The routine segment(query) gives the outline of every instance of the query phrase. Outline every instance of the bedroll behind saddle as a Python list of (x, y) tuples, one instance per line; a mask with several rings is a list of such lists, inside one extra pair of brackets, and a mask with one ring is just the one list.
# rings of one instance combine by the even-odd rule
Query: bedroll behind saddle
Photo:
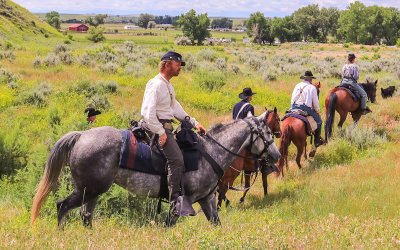
[(291, 109), (286, 111), (286, 115), (281, 119), (282, 121), (288, 117), (295, 117), (305, 122), (306, 126), (306, 134), (310, 136), (317, 128), (317, 124), (312, 116), (309, 116), (307, 112), (303, 110), (299, 109)]

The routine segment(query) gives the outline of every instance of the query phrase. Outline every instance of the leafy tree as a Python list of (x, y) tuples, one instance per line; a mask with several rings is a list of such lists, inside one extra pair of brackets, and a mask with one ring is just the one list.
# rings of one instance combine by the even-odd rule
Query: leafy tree
[(322, 37), (322, 41), (325, 42), (327, 41), (327, 36), (330, 34), (335, 37), (337, 33), (338, 24), (337, 23), (340, 15), (340, 11), (336, 8), (335, 7), (331, 7), (329, 8), (322, 8), (320, 11), (319, 17), (320, 29)]
[(197, 41), (197, 45), (201, 45), (205, 39), (206, 38), (211, 36), (210, 32), (208, 28), (210, 24), (210, 20), (208, 17), (207, 13), (198, 15), (196, 17), (196, 13), (193, 9), (186, 13), (187, 14), (182, 14), (179, 19), (178, 22), (178, 26), (182, 28), (183, 34), (191, 40), (192, 44), (195, 44), (196, 40)]
[(139, 27), (146, 28), (147, 30), (148, 24), (150, 21), (154, 21), (154, 16), (149, 14), (142, 14), (144, 13), (140, 14), (139, 18), (138, 19), (137, 24)]
[(94, 17), (87, 17), (84, 21), (84, 23), (89, 25), (92, 26), (96, 27), (101, 24), (104, 24), (105, 19), (109, 16), (106, 14), (99, 14)]
[(314, 40), (319, 40), (320, 36), (320, 21), (319, 16), (320, 18), (320, 12), (318, 4), (313, 4), (305, 7), (301, 8), (294, 12), (294, 20), (296, 23), (300, 28), (302, 32), (303, 38), (306, 41), (308, 41), (310, 37)]
[(215, 29), (216, 28), (225, 28), (232, 29), (233, 23), (234, 22), (230, 19), (226, 18), (221, 18), (223, 19), (213, 19), (211, 23), (211, 28)]
[(151, 29), (156, 27), (156, 22), (154, 21), (149, 21), (147, 25), (147, 28)]
[(247, 21), (246, 25), (247, 29), (247, 33), (249, 36), (254, 38), (254, 42), (260, 44), (268, 42), (271, 44), (274, 40), (274, 36), (272, 35), (271, 28), (272, 19), (268, 18), (265, 18), (263, 14), (261, 12), (258, 12), (251, 14), (249, 19)]
[(300, 29), (294, 21), (293, 15), (289, 16), (286, 16), (282, 18), (275, 18), (272, 20), (271, 27), (271, 33), (276, 37), (283, 43), (284, 42), (290, 42), (297, 41), (301, 40), (301, 33)]
[(104, 30), (104, 27), (100, 27), (96, 28), (91, 26), (88, 31), (88, 35), (87, 39), (96, 43), (101, 41), (105, 40), (105, 38), (103, 34)]
[(338, 33), (338, 37), (345, 40), (346, 42), (361, 43), (367, 40), (368, 35), (365, 29), (366, 11), (366, 6), (357, 0), (356, 2), (350, 4), (347, 9), (342, 12), (338, 20), (338, 26), (339, 24)]
[(400, 13), (398, 9), (394, 8), (385, 8), (385, 17), (383, 23), (383, 33), (382, 35), (388, 45), (394, 45), (396, 44), (396, 40), (400, 35), (400, 31), (399, 33), (400, 27)]
[(61, 25), (60, 17), (59, 13), (55, 11), (50, 11), (52, 12), (47, 13), (45, 17), (46, 17), (46, 22), (52, 26), (57, 29), (60, 29), (60, 23)]

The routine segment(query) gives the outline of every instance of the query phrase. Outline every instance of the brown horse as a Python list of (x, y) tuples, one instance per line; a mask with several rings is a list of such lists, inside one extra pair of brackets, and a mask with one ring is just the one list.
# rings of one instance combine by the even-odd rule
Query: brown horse
[[(247, 150), (243, 150), (240, 155), (246, 158), (239, 157), (235, 160), (229, 168), (225, 171), (224, 175), (221, 179), (218, 184), (218, 207), (220, 207), (224, 199), (227, 206), (230, 201), (226, 197), (226, 193), (230, 187), (232, 187), (235, 180), (240, 174), (242, 170), (254, 172), (257, 171), (255, 167), (255, 163), (251, 155)], [(273, 135), (279, 138), (281, 137), (280, 120), (276, 107), (275, 107), (273, 111), (267, 111), (267, 123)], [(241, 200), (242, 203), (250, 186), (250, 175), (246, 173), (245, 190)], [(265, 196), (267, 193), (267, 173), (263, 171), (262, 175), (264, 191)]]
[[(340, 114), (340, 120), (337, 127), (341, 128), (346, 119), (349, 112), (351, 113), (354, 123), (356, 125), (361, 116), (361, 111), (359, 107), (359, 101), (355, 102), (350, 95), (347, 90), (335, 88), (329, 92), (327, 97), (325, 101), (325, 112), (326, 116), (325, 125), (325, 139), (327, 142), (332, 133), (332, 127), (334, 120), (335, 114), (335, 110)], [(369, 100), (373, 103), (376, 101), (376, 96), (377, 80), (373, 83), (368, 82), (361, 84), (366, 92)]]
[[(307, 142), (306, 125), (303, 121), (298, 118), (294, 117), (289, 117), (282, 121), (282, 136), (280, 139), (280, 143), (279, 150), (281, 154), (281, 157), (278, 163), (278, 167), (283, 178), (284, 175), (283, 168), (286, 162), (286, 169), (288, 169), (288, 159), (287, 161), (288, 153), (288, 149), (291, 142), (296, 146), (297, 150), (296, 162), (299, 169), (302, 169), (300, 161), (304, 149), (304, 156), (307, 160)], [(320, 81), (313, 84), (317, 90), (319, 96), (321, 85)], [(315, 149), (310, 153), (310, 157), (315, 154)]]

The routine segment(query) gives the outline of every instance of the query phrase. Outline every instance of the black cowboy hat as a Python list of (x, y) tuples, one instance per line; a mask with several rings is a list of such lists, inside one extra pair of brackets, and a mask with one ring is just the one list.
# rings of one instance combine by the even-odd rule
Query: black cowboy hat
[(168, 51), (161, 59), (161, 61), (168, 60), (172, 60), (179, 61), (181, 64), (181, 66), (185, 66), (185, 62), (182, 59), (182, 55), (176, 52), (172, 51)]
[(356, 58), (355, 54), (351, 53), (349, 54), (348, 55), (348, 60), (350, 61), (355, 59)]
[(87, 108), (84, 113), (86, 114), (86, 112), (88, 117), (89, 117), (101, 114), (101, 112), (97, 110), (96, 110), (93, 108)]
[(314, 77), (311, 71), (305, 71), (305, 72), (304, 76), (301, 76), (300, 79), (307, 79), (305, 78), (311, 79), (309, 78), (313, 79), (316, 79), (316, 77)]
[(252, 92), (251, 88), (244, 88), (242, 93), (239, 94), (239, 98), (242, 99), (246, 99), (251, 96), (257, 93), (253, 92)]

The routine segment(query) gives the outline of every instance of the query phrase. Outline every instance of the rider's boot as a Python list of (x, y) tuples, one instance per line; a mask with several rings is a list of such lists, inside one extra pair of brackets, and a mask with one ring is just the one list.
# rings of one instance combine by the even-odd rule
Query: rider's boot
[(315, 130), (314, 135), (314, 145), (316, 148), (325, 143), (324, 142), (324, 141), (321, 136), (321, 127), (319, 127)]
[(361, 109), (362, 115), (365, 115), (372, 112), (372, 110), (370, 110), (370, 108), (366, 106), (366, 108), (365, 109)]
[(193, 216), (196, 214), (194, 210), (190, 201), (182, 195), (181, 188), (181, 181), (182, 173), (178, 171), (174, 171), (176, 172), (173, 174), (168, 175), (168, 183), (170, 206), (170, 215), (189, 216), (187, 215)]

